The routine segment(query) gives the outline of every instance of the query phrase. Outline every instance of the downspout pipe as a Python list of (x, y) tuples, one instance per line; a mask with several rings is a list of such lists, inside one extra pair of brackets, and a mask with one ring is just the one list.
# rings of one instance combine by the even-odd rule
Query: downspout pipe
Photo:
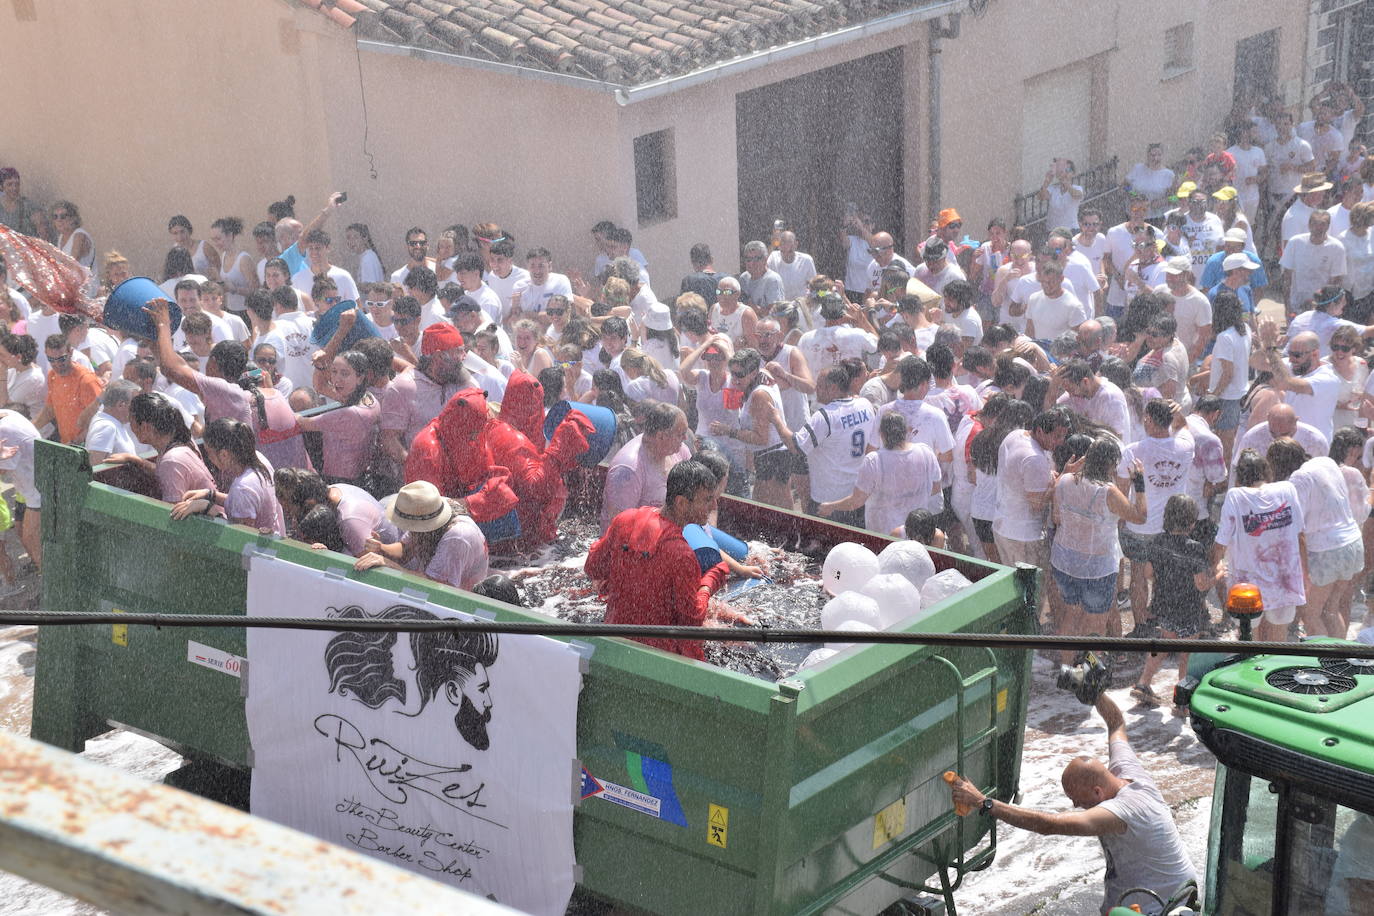
[[(942, 76), (941, 57), (944, 39), (955, 39), (960, 35), (961, 15), (956, 12), (946, 17), (928, 20), (928, 94), (929, 101), (928, 118), (927, 209), (932, 217), (940, 206), (942, 193), (941, 154), (942, 138), (941, 122), (942, 112)], [(921, 238), (925, 237), (924, 227), (917, 227)]]

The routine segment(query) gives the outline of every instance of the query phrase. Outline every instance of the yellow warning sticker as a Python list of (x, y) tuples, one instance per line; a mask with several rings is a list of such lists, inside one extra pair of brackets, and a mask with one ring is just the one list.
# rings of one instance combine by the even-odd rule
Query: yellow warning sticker
[(713, 804), (709, 804), (708, 817), (708, 829), (707, 842), (722, 849), (727, 848), (728, 832), (728, 823), (729, 813), (728, 808)]
[(877, 849), (903, 834), (906, 828), (906, 801), (903, 797), (875, 814), (874, 819), (873, 841), (872, 848)]
[(1001, 713), (1006, 710), (1008, 699), (1008, 690), (1004, 688), (997, 693), (997, 712)]
[[(128, 624), (112, 624), (112, 642), (116, 645), (128, 647)], [(117, 614), (126, 613), (123, 610), (112, 608), (112, 612)]]

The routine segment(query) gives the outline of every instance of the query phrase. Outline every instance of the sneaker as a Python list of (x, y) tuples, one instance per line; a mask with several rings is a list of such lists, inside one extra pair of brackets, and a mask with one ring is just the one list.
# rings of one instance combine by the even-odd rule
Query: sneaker
[(1130, 690), (1130, 695), (1141, 704), (1152, 707), (1159, 707), (1163, 702), (1159, 696), (1155, 694), (1150, 686), (1138, 683)]

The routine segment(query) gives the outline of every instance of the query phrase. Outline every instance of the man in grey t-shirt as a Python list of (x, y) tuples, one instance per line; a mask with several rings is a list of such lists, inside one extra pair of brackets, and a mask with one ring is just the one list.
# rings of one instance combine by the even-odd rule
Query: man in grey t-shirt
[(1083, 812), (1049, 813), (1012, 805), (986, 797), (962, 777), (954, 780), (951, 786), (955, 804), (1020, 828), (1047, 835), (1098, 836), (1106, 861), (1103, 911), (1119, 904), (1138, 903), (1146, 914), (1159, 912), (1158, 904), (1144, 893), (1121, 899), (1126, 890), (1145, 887), (1167, 901), (1188, 881), (1198, 877), (1181, 841), (1168, 804), (1131, 749), (1120, 709), (1104, 692), (1095, 703), (1108, 728), (1109, 764), (1081, 755), (1066, 765), (1061, 780), (1066, 796)]

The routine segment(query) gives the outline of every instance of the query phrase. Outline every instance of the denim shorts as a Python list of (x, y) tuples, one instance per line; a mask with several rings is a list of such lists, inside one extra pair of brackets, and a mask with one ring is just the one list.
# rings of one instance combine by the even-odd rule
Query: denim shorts
[(1081, 606), (1087, 614), (1103, 614), (1114, 608), (1116, 599), (1116, 585), (1118, 573), (1114, 572), (1106, 576), (1094, 579), (1082, 579), (1071, 576), (1054, 567), (1052, 571), (1055, 580), (1058, 585), (1065, 604)]
[(1239, 426), (1241, 415), (1240, 399), (1222, 399), (1222, 408), (1214, 429), (1218, 431), (1233, 430)]

